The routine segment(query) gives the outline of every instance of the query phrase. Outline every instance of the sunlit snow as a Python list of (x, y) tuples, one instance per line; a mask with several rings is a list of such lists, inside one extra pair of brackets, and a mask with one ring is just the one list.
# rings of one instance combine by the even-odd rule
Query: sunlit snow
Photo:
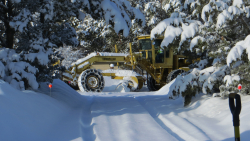
[[(175, 100), (168, 99), (168, 87), (164, 87), (164, 91), (152, 92), (127, 92), (125, 93), (115, 92), (115, 81), (108, 78), (104, 78), (107, 82), (103, 92), (99, 93), (84, 93), (75, 91), (66, 84), (60, 80), (53, 80), (51, 91), (45, 82), (36, 92), (30, 91), (20, 91), (15, 89), (5, 82), (0, 79), (0, 96), (1, 124), (0, 129), (1, 133), (0, 140), (8, 141), (19, 140), (53, 141), (57, 140), (64, 141), (109, 141), (113, 140), (118, 141), (164, 141), (187, 140), (197, 141), (204, 140), (234, 140), (234, 129), (232, 121), (232, 116), (228, 104), (228, 99), (223, 99), (202, 94), (197, 95), (189, 106), (183, 108), (183, 100), (181, 97)], [(240, 131), (242, 140), (248, 140), (250, 129), (250, 123), (248, 122), (250, 115), (248, 111), (250, 107), (250, 97), (242, 95), (242, 108), (240, 116)]]

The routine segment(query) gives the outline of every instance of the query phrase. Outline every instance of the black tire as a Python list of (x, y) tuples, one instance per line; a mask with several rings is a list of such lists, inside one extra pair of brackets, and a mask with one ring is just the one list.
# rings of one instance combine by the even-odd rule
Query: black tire
[(80, 75), (78, 79), (78, 85), (79, 89), (83, 92), (101, 92), (103, 90), (104, 86), (104, 79), (101, 73), (95, 69), (88, 69), (84, 71), (80, 74)]
[(171, 71), (169, 74), (168, 74), (166, 82), (168, 83), (172, 81), (174, 79), (179, 75), (185, 72), (184, 70), (178, 69), (176, 70)]
[(64, 81), (65, 83), (75, 90), (79, 90), (79, 89), (78, 85), (73, 85), (68, 82), (69, 81)]
[(162, 86), (156, 84), (158, 83), (152, 78), (154, 77), (149, 76), (147, 80), (147, 86), (150, 92), (151, 91), (156, 91), (160, 89), (161, 87)]

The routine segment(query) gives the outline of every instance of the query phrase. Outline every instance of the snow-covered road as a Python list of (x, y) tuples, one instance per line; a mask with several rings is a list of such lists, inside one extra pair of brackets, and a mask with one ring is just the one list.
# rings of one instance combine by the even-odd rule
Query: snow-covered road
[[(53, 98), (57, 99), (76, 109), (79, 109), (79, 137), (75, 140), (98, 141), (145, 141), (188, 140), (192, 141), (199, 140), (234, 140), (234, 130), (232, 122), (232, 117), (228, 105), (228, 99), (217, 98), (201, 94), (195, 98), (191, 105), (187, 107), (183, 107), (182, 97), (176, 100), (171, 100), (165, 95), (157, 95), (153, 92), (128, 92), (124, 93), (116, 92), (88, 93), (76, 92), (60, 80), (55, 80), (53, 84), (53, 88), (51, 92)], [(247, 121), (250, 115), (246, 110), (250, 107), (249, 98), (245, 96), (242, 102), (241, 127), (241, 138), (248, 138), (247, 134), (250, 130), (250, 122)], [(43, 92), (49, 92), (47, 88), (44, 87)]]
[[(60, 80), (54, 80), (51, 91), (46, 84), (41, 85), (37, 92), (27, 90), (22, 92), (13, 88), (7, 83), (0, 80), (0, 136), (0, 140), (9, 141), (17, 140), (24, 141), (30, 140), (43, 141), (137, 141), (165, 141), (186, 140), (190, 141), (217, 140), (229, 141), (234, 140), (234, 129), (232, 121), (232, 116), (228, 104), (228, 99), (224, 99), (207, 95), (201, 94), (194, 98), (191, 104), (187, 107), (183, 107), (183, 99), (181, 98), (174, 100), (169, 99), (167, 94), (158, 94), (162, 91), (154, 92), (112, 92), (113, 83), (108, 83), (104, 92), (98, 93), (84, 93), (76, 91)], [(248, 140), (250, 132), (250, 124), (249, 120), (250, 116), (249, 110), (250, 106), (250, 96), (241, 96), (242, 102), (242, 108), (240, 116), (240, 131), (242, 140)]]

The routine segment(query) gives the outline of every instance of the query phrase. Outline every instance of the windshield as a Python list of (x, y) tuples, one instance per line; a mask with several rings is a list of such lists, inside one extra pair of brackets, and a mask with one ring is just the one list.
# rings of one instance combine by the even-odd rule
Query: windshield
[(139, 49), (142, 50), (148, 50), (152, 49), (151, 44), (151, 40), (149, 39), (142, 39), (140, 40), (139, 41)]
[[(139, 41), (139, 49), (142, 50), (148, 50), (152, 49), (151, 42), (151, 40), (149, 39), (142, 39), (140, 40)], [(161, 46), (162, 39), (157, 39), (155, 40), (154, 41), (154, 45), (156, 50), (159, 49), (160, 49), (160, 44)]]

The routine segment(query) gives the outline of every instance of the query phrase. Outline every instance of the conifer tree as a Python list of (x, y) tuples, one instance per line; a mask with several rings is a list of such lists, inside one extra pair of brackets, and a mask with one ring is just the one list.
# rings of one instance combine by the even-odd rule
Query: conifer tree
[[(19, 61), (28, 62), (28, 64), (23, 66), (27, 66), (11, 73), (3, 73), (6, 75), (1, 75), (1, 78), (7, 81), (8, 78), (13, 78), (17, 83), (15, 84), (16, 88), (25, 86), (25, 88), (32, 87), (33, 89), (37, 89), (39, 85), (31, 85), (31, 83), (35, 83), (37, 78), (39, 82), (51, 80), (50, 73), (53, 69), (51, 65), (56, 59), (54, 52), (53, 54), (54, 49), (65, 44), (76, 46), (79, 44), (76, 38), (77, 36), (75, 29), (71, 27), (78, 25), (72, 25), (72, 20), (77, 19), (83, 21), (86, 13), (88, 13), (96, 19), (100, 19), (104, 18), (106, 23), (110, 23), (113, 27), (116, 33), (122, 32), (123, 36), (127, 36), (129, 32), (129, 28), (131, 27), (131, 19), (133, 18), (139, 20), (143, 25), (144, 18), (138, 9), (132, 8), (128, 1), (118, 0), (114, 1), (108, 0), (74, 0), (70, 1), (66, 0), (36, 0), (32, 1), (22, 0), (5, 0), (0, 2), (0, 27), (1, 31), (0, 39), (0, 43), (3, 48), (1, 52), (9, 52), (6, 48), (12, 49), (10, 52), (16, 52), (20, 57), (17, 59), (9, 59), (9, 62), (5, 57), (1, 60), (6, 69), (4, 70), (7, 72), (9, 68), (7, 67), (12, 62), (21, 62)], [(32, 81), (24, 75), (28, 68), (31, 68), (29, 64), (37, 70), (32, 69), (32, 74), (37, 77), (32, 77)]]

